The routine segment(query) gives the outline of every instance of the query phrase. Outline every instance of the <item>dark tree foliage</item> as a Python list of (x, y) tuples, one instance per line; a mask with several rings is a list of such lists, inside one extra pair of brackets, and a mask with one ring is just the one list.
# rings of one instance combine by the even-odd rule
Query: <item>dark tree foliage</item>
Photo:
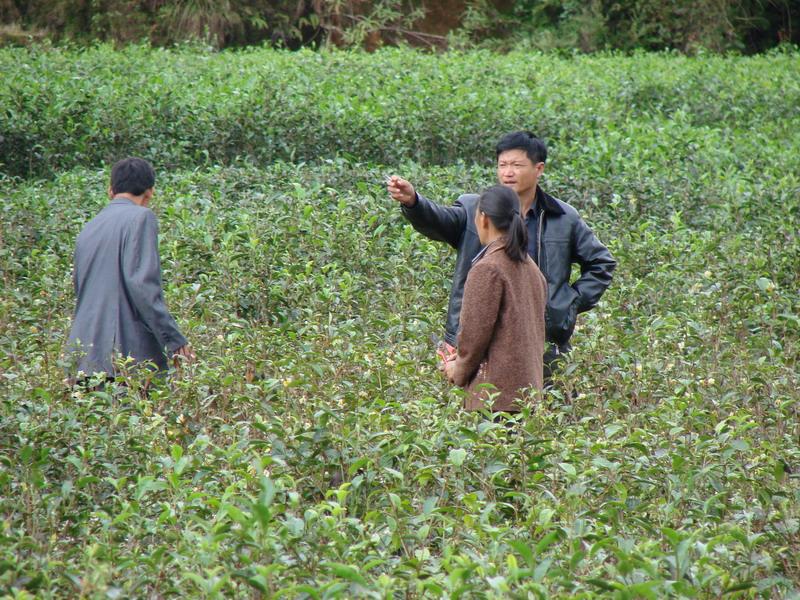
[[(338, 45), (366, 45), (396, 41), (407, 32), (414, 34), (409, 25), (423, 15), (418, 2), (411, 0), (380, 0), (376, 2), (327, 0), (0, 0), (0, 21), (10, 24), (20, 24), (28, 30), (45, 30), (55, 41), (70, 40), (81, 42), (96, 40), (124, 43), (146, 40), (155, 45), (169, 45), (186, 41), (198, 40), (217, 48), (267, 43), (271, 45), (295, 49), (304, 46), (317, 46), (326, 42)], [(420, 39), (436, 37), (420, 33)]]
[(607, 49), (628, 51), (638, 49), (654, 50), (671, 49), (690, 54), (699, 50), (759, 52), (784, 43), (800, 44), (800, 0), (633, 0), (627, 3), (610, 0), (447, 0), (438, 3), (427, 0), (305, 0), (0, 0), (0, 43), (23, 43), (46, 36), (58, 42), (68, 40), (84, 43), (99, 40), (121, 44), (145, 41), (161, 47), (196, 39), (215, 48), (260, 44), (291, 48), (326, 45), (373, 48), (400, 43), (436, 48), (481, 46), (499, 50), (522, 47), (546, 50), (558, 49), (590, 52)]
[(589, 52), (605, 49), (630, 50), (638, 49), (655, 50), (671, 49), (689, 53), (702, 49), (719, 52), (733, 50), (748, 52), (762, 51), (781, 44), (800, 42), (800, 2), (792, 0), (634, 0), (627, 2), (609, 0), (518, 0), (504, 3), (481, 3), (482, 10), (473, 12), (463, 31), (474, 42), (489, 38), (493, 46), (529, 45), (543, 49), (557, 48), (574, 49)]

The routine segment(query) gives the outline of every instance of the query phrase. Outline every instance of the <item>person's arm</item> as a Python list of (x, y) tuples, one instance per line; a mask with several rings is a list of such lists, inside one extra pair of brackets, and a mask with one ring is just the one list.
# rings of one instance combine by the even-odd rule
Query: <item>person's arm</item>
[(575, 224), (573, 232), (573, 254), (581, 269), (581, 276), (572, 284), (578, 293), (577, 304), (577, 312), (583, 312), (591, 309), (598, 303), (602, 295), (612, 281), (612, 275), (617, 263), (606, 246), (602, 244), (584, 221), (579, 218)]
[(462, 387), (468, 384), (484, 359), (493, 336), (503, 296), (503, 285), (496, 271), (489, 265), (478, 262), (470, 271), (465, 284), (464, 297), (460, 319), (460, 331), (458, 339), (458, 354), (449, 373), (452, 382)]
[(170, 354), (177, 352), (189, 358), (193, 355), (188, 348), (186, 338), (181, 334), (175, 321), (170, 314), (163, 299), (160, 260), (158, 249), (158, 229), (155, 216), (151, 211), (147, 210), (132, 224), (123, 254), (122, 265), (122, 273), (125, 288), (131, 303), (145, 324), (155, 336), (161, 348), (166, 348)]
[(418, 232), (435, 241), (444, 241), (456, 249), (466, 226), (467, 213), (460, 198), (450, 207), (439, 205), (418, 194), (411, 183), (397, 176), (392, 176), (387, 182), (387, 188), (391, 197), (401, 204), (403, 214)]

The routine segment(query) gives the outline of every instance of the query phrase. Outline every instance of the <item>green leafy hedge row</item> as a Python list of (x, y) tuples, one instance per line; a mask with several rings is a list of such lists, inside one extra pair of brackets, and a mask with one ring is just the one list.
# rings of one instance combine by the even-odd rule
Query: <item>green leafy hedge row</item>
[[(81, 394), (64, 389), (59, 361), (74, 304), (70, 283), (70, 257), (79, 228), (105, 204), (106, 170), (77, 169), (50, 180), (3, 181), (7, 194), (0, 213), (0, 511), (0, 593), (21, 597), (274, 597), (341, 598), (446, 597), (633, 598), (742, 596), (791, 597), (799, 592), (800, 412), (798, 288), (800, 179), (790, 168), (799, 146), (742, 137), (729, 152), (724, 138), (695, 149), (701, 172), (655, 160), (645, 150), (665, 142), (632, 133), (612, 139), (632, 157), (605, 170), (588, 170), (603, 158), (605, 138), (594, 140), (584, 156), (548, 169), (546, 188), (575, 203), (621, 262), (602, 305), (582, 317), (562, 380), (512, 432), (477, 415), (465, 415), (435, 366), (430, 334), (441, 333), (453, 252), (414, 233), (385, 192), (381, 177), (390, 168), (349, 161), (160, 172), (153, 207), (160, 217), (166, 300), (197, 350), (200, 361), (142, 399), (132, 378), (128, 389)], [(465, 189), (478, 189), (494, 180), (492, 167), (407, 165), (402, 171), (428, 195), (446, 202)], [(761, 145), (763, 168), (756, 176), (740, 172), (737, 160)], [(614, 195), (597, 195), (598, 187), (614, 187)], [(714, 158), (717, 171), (701, 167)]]
[[(314, 161), (341, 154), (390, 165), (406, 159), (429, 165), (481, 161), (490, 157), (494, 140), (503, 132), (522, 127), (534, 130), (565, 152), (574, 152), (588, 141), (632, 126), (656, 134), (676, 119), (692, 130), (761, 131), (774, 139), (795, 132), (800, 115), (800, 61), (793, 51), (754, 57), (705, 57), (698, 59), (669, 54), (562, 58), (534, 53), (515, 53), (504, 57), (486, 52), (428, 55), (406, 50), (384, 50), (374, 54), (334, 52), (284, 52), (262, 49), (215, 53), (187, 49), (165, 50), (131, 47), (119, 52), (103, 45), (86, 51), (44, 48), (0, 50), (0, 171), (13, 176), (49, 175), (72, 167), (100, 165), (130, 154), (145, 156), (164, 168), (230, 163), (236, 159)], [(682, 153), (682, 138), (674, 139), (675, 152)]]
[[(800, 258), (800, 130), (790, 102), (797, 68), (781, 57), (693, 60), (661, 56), (567, 60), (538, 56), (539, 78), (572, 82), (576, 95), (551, 95), (546, 115), (562, 118), (569, 108), (583, 118), (541, 124), (554, 143), (543, 186), (578, 207), (620, 262), (614, 281), (599, 307), (582, 316), (559, 383), (509, 434), (504, 427), (460, 411), (460, 398), (437, 373), (430, 336), (442, 332), (453, 253), (415, 233), (386, 194), (382, 177), (392, 171), (408, 176), (427, 196), (446, 202), (495, 180), (485, 141), (496, 133), (475, 131), (474, 154), (455, 164), (429, 165), (425, 156), (399, 152), (382, 166), (373, 155), (335, 158), (321, 151), (310, 161), (204, 166), (188, 149), (151, 144), (159, 176), (153, 207), (159, 217), (166, 301), (197, 350), (199, 361), (142, 398), (135, 377), (122, 389), (73, 394), (64, 387), (60, 357), (74, 304), (69, 271), (76, 233), (106, 203), (107, 167), (85, 166), (44, 178), (0, 177), (0, 581), (0, 596), (29, 597), (425, 597), (547, 598), (796, 597), (800, 590), (800, 379), (800, 294), (796, 277)], [(244, 77), (223, 64), (269, 56), (276, 80), (295, 81), (304, 65), (360, 64), (360, 71), (335, 75), (343, 89), (350, 77), (380, 75), (360, 54), (202, 54), (100, 49), (83, 54), (54, 53), (39, 93), (94, 71), (101, 55), (109, 64), (93, 80), (114, 90), (111, 65), (162, 60), (186, 64), (184, 84), (163, 88), (163, 96), (210, 106), (226, 80)], [(377, 54), (376, 64), (402, 56), (419, 67), (397, 73), (399, 81), (429, 65), (429, 81), (457, 81), (469, 63), (472, 77), (514, 97), (507, 85), (520, 57), (426, 56), (398, 52)], [(672, 69), (717, 75), (717, 97), (632, 94), (634, 63), (641, 78), (663, 82)], [(152, 130), (176, 125), (149, 113), (133, 85), (131, 121), (146, 118)], [(447, 142), (460, 131), (430, 122), (418, 132)], [(190, 68), (205, 64), (220, 77), (215, 86), (201, 86)], [(86, 111), (118, 109), (122, 127), (124, 107), (98, 97), (85, 103)], [(62, 129), (44, 127), (39, 142), (55, 149)], [(309, 99), (334, 105), (308, 78)], [(394, 92), (398, 102), (423, 102), (424, 84), (413, 97)], [(626, 99), (596, 92), (617, 82)], [(2, 71), (22, 78), (25, 59)], [(366, 104), (375, 97), (346, 95), (339, 100)], [(749, 92), (775, 101), (748, 104)], [(438, 94), (429, 100), (456, 114)], [(231, 114), (223, 103), (213, 115)]]

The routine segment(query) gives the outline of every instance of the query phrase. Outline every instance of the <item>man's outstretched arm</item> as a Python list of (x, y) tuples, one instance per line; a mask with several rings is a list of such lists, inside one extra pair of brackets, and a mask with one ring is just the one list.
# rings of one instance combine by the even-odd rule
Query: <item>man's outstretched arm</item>
[(387, 181), (387, 189), (391, 197), (402, 205), (402, 212), (415, 229), (430, 239), (437, 241), (443, 241), (456, 248), (466, 225), (466, 211), (460, 202), (456, 202), (452, 207), (441, 206), (417, 194), (412, 184), (398, 176), (391, 176)]

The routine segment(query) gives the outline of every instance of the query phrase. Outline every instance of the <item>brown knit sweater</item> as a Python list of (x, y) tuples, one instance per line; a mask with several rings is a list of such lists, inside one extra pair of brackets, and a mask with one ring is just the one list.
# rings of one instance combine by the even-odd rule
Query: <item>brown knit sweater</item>
[(485, 407), (490, 394), (497, 394), (491, 409), (495, 411), (518, 411), (519, 390), (530, 387), (541, 389), (543, 385), (543, 358), (545, 337), (545, 324), (544, 319), (547, 294), (546, 279), (529, 256), (524, 263), (511, 261), (500, 242), (490, 245), (483, 256), (471, 267), (465, 285), (458, 340), (458, 353), (453, 374), (456, 385), (467, 387), (468, 395), (464, 405), (467, 410), (478, 410)]

